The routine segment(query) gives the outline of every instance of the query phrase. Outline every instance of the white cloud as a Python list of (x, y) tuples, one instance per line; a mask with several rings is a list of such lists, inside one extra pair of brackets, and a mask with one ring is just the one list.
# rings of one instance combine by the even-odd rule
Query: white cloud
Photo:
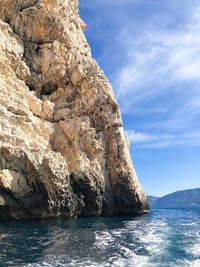
[[(193, 13), (183, 25), (177, 29), (170, 28), (160, 29), (158, 24), (153, 26), (152, 31), (145, 31), (136, 36), (132, 34), (130, 27), (125, 27), (121, 33), (120, 38), (128, 52), (128, 59), (127, 64), (123, 66), (117, 75), (116, 84), (118, 91), (118, 99), (125, 114), (129, 114), (134, 113), (136, 109), (138, 115), (140, 109), (143, 114), (145, 109), (149, 109), (156, 110), (154, 103), (158, 103), (166, 111), (162, 118), (156, 119), (143, 118), (143, 131), (145, 128), (148, 132), (142, 132), (128, 131), (130, 142), (142, 147), (155, 147), (159, 148), (177, 145), (200, 145), (200, 139), (198, 119), (200, 115), (200, 15), (200, 10), (194, 5)], [(156, 113), (161, 114), (161, 112), (158, 108)], [(194, 136), (193, 131), (199, 133)], [(189, 134), (183, 134), (185, 132)]]
[(130, 143), (134, 145), (134, 147), (151, 148), (163, 148), (171, 146), (189, 145), (196, 146), (200, 146), (200, 131), (198, 132), (192, 132), (184, 134), (162, 134), (154, 135), (142, 132), (137, 132), (133, 130), (128, 130), (127, 133)]
[[(163, 90), (169, 90), (173, 88), (172, 84), (189, 80), (200, 81), (200, 45), (199, 47), (200, 39), (200, 27), (198, 32), (188, 25), (185, 30), (180, 32), (175, 32), (161, 33), (156, 31), (151, 33), (147, 32), (140, 36), (139, 40), (136, 40), (135, 37), (129, 36), (128, 32), (123, 31), (121, 38), (126, 41), (126, 49), (128, 50), (129, 60), (125, 66), (121, 69), (117, 75), (117, 82), (120, 86), (116, 86), (118, 90), (118, 95), (125, 99), (127, 95), (129, 99), (131, 91), (133, 93), (140, 91), (136, 98), (132, 98), (134, 102), (149, 96), (150, 95), (157, 95)], [(148, 44), (146, 47), (143, 47), (143, 43)], [(161, 82), (165, 84), (164, 86), (160, 86)]]
[[(133, 119), (138, 131), (130, 131), (129, 134), (130, 141), (138, 146), (153, 147), (163, 147), (175, 145), (199, 145), (200, 135), (193, 136), (192, 133), (200, 131), (199, 119), (200, 113), (200, 6), (199, 0), (152, 1), (132, 0), (99, 0), (95, 1), (91, 0), (81, 0), (80, 2), (83, 8), (94, 11), (96, 15), (91, 17), (90, 26), (90, 36), (96, 41), (100, 40), (96, 48), (96, 53), (99, 60), (105, 68), (105, 72), (110, 74), (110, 78), (116, 91), (118, 101), (124, 114), (128, 128), (134, 128), (132, 120)], [(99, 43), (102, 50), (99, 52)], [(182, 133), (188, 133), (186, 136)]]
[(154, 141), (158, 138), (155, 136), (151, 135), (141, 132), (137, 132), (133, 130), (126, 131), (127, 134), (130, 142), (131, 143), (145, 143), (153, 141)]
[(186, 80), (200, 80), (200, 62), (198, 63), (192, 62), (177, 69), (176, 73), (176, 77), (179, 79)]
[(196, 80), (200, 81), (200, 11), (195, 5), (193, 11), (194, 11), (187, 23), (183, 24), (182, 28), (174, 30), (173, 28), (169, 28), (161, 30), (158, 25), (153, 25), (150, 31), (142, 31), (136, 35), (132, 34), (131, 24), (125, 25), (120, 34), (119, 40), (124, 46), (124, 51), (126, 51), (129, 59), (117, 74), (117, 80), (116, 85), (119, 95), (129, 95), (130, 91), (134, 92), (140, 86), (140, 94), (144, 96), (149, 94), (149, 85), (154, 84), (154, 86), (150, 89), (154, 95), (155, 94), (164, 88), (158, 87), (159, 85), (158, 81), (164, 81), (166, 85), (164, 89), (169, 89), (168, 84), (189, 80)]
[(138, 72), (138, 69), (133, 66), (129, 66), (127, 67), (126, 67), (121, 70), (120, 77), (118, 80), (119, 88), (127, 88), (127, 90), (119, 90), (117, 96), (118, 99), (121, 95), (126, 94), (131, 90), (132, 93), (136, 91), (137, 91), (138, 88), (136, 86), (132, 87), (133, 83), (135, 85), (142, 80), (143, 76), (142, 78), (143, 73), (142, 72)]

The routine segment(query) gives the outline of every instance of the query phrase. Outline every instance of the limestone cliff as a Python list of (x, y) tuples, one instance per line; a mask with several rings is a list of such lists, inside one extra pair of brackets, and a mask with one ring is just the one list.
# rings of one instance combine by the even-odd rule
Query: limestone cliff
[(93, 58), (83, 32), (85, 25), (79, 16), (77, 0), (0, 0), (0, 218), (27, 218), (68, 217), (142, 213), (149, 209), (145, 193), (139, 183), (130, 158), (128, 144), (123, 129), (120, 111), (110, 84)]

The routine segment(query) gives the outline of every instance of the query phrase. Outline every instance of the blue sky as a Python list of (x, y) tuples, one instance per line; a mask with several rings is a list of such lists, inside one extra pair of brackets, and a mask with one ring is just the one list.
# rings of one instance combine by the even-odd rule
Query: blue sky
[(112, 84), (122, 111), (123, 121), (131, 143), (131, 153), (137, 173), (147, 193), (153, 195), (160, 196), (177, 190), (200, 187), (200, 61), (200, 0), (195, 0), (80, 0), (81, 17), (88, 24), (85, 34), (92, 49), (92, 53), (102, 68)]

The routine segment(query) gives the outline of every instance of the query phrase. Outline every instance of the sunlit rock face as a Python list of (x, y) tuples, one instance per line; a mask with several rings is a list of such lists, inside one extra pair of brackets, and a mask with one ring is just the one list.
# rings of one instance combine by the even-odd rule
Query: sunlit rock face
[(129, 146), (124, 133), (120, 111), (111, 86), (102, 71), (93, 58), (83, 32), (85, 25), (79, 16), (77, 0), (0, 0), (0, 218), (26, 218), (69, 217), (145, 213), (148, 209), (147, 197), (139, 183), (130, 158)]

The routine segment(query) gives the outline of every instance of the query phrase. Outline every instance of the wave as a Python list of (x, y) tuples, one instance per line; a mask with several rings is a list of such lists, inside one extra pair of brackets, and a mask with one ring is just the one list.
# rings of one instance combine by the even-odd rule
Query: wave
[(39, 222), (19, 224), (1, 224), (0, 231), (1, 248), (0, 255), (0, 266), (4, 266), (5, 260), (7, 258), (7, 266), (40, 267), (132, 267), (200, 267), (200, 226), (199, 213), (191, 210), (164, 210), (160, 209), (154, 211), (148, 215), (134, 218), (126, 217), (100, 218), (96, 219), (92, 218), (88, 218), (67, 222), (63, 220), (47, 222)]

